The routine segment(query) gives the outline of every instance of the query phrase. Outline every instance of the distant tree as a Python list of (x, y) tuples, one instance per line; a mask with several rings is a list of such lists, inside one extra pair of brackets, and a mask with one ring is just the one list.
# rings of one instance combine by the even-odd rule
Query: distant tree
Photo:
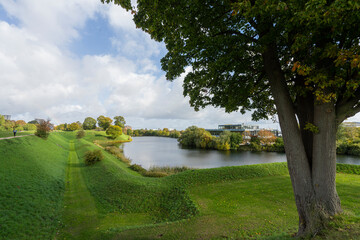
[(231, 132), (230, 139), (231, 150), (232, 149), (237, 149), (242, 142), (243, 141), (243, 137), (241, 133)]
[(83, 129), (87, 130), (91, 130), (96, 128), (96, 123), (97, 123), (95, 119), (90, 117), (89, 117), (85, 118), (85, 119), (83, 123)]
[(133, 130), (129, 128), (127, 129), (127, 133), (125, 134), (129, 135), (133, 135)]
[(18, 131), (23, 131), (24, 129), (22, 125), (15, 125), (14, 129)]
[(26, 125), (26, 122), (23, 120), (18, 120), (14, 123), (18, 126), (22, 126)]
[(105, 130), (111, 125), (112, 121), (112, 119), (108, 117), (106, 117), (102, 115), (97, 118), (97, 119), (99, 127), (103, 128)]
[(71, 131), (75, 131), (81, 128), (80, 127), (78, 124), (79, 123), (73, 122), (75, 123), (71, 123), (68, 127), (70, 129), (67, 129)]
[(35, 124), (26, 123), (28, 124), (24, 125), (23, 129), (24, 127), (24, 130), (29, 131), (33, 131), (37, 129)]
[(170, 132), (168, 128), (164, 128), (162, 131), (162, 136), (169, 136), (170, 134)]
[(58, 124), (60, 125), (55, 126), (55, 130), (60, 130), (64, 131), (65, 129), (65, 125), (63, 124)]
[(124, 127), (126, 123), (126, 122), (123, 116), (115, 116), (114, 119), (115, 120), (114, 125), (119, 126), (122, 128), (124, 128)]
[(169, 137), (174, 138), (179, 138), (181, 136), (180, 132), (176, 130), (172, 130), (171, 132), (170, 130), (170, 134)]
[(35, 133), (35, 135), (41, 138), (46, 139), (48, 138), (51, 128), (52, 124), (51, 125), (50, 120), (46, 120), (48, 121), (42, 121), (37, 125), (37, 129)]
[(192, 127), (188, 127), (178, 139), (178, 141), (182, 146), (186, 147), (201, 148), (206, 149), (204, 148), (208, 148), (212, 147), (210, 145), (212, 141), (212, 137), (211, 134), (204, 129), (203, 128), (199, 128), (195, 126), (190, 126)]
[(225, 151), (230, 150), (231, 146), (231, 132), (229, 131), (225, 131), (221, 133), (219, 137), (214, 139), (215, 146), (213, 147), (219, 150), (223, 150)]
[(34, 120), (30, 121), (27, 123), (34, 124), (38, 124), (38, 121)]
[(11, 130), (15, 128), (16, 126), (15, 121), (11, 120), (5, 120), (5, 122), (3, 126), (4, 126), (6, 130)]
[(263, 129), (261, 129), (258, 133), (258, 137), (260, 141), (261, 144), (265, 144), (266, 145), (271, 144), (275, 142), (276, 136), (271, 131)]
[(106, 131), (106, 134), (111, 136), (114, 139), (121, 135), (122, 135), (122, 131), (121, 127), (115, 125), (111, 125), (113, 126), (108, 127)]
[(75, 122), (78, 124), (79, 128), (82, 128), (82, 124), (83, 125), (80, 121)]
[(5, 123), (5, 119), (3, 115), (0, 115), (0, 126), (3, 126)]

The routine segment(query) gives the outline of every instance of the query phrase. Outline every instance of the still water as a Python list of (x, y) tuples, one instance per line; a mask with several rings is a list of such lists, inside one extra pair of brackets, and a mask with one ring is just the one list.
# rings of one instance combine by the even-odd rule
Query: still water
[[(177, 139), (161, 137), (134, 137), (132, 142), (124, 144), (124, 153), (126, 157), (130, 158), (133, 164), (139, 164), (147, 169), (153, 166), (187, 166), (193, 168), (213, 168), (227, 166), (233, 166), (257, 164), (263, 163), (284, 162), (286, 161), (285, 153), (263, 152), (256, 153), (252, 152), (205, 150), (197, 149), (182, 149), (178, 144)], [(353, 164), (360, 165), (360, 157), (344, 156), (337, 156), (337, 162), (342, 163)]]

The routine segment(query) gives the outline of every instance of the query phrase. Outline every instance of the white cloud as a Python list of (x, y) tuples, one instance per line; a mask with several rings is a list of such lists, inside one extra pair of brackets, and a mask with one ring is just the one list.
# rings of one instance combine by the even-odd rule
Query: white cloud
[[(134, 27), (130, 15), (117, 6), (100, 4), (98, 0), (49, 1), (45, 0), (0, 0), (0, 3), (10, 15), (19, 19), (20, 25), (11, 25), (0, 20), (0, 114), (10, 114), (16, 119), (23, 119), (27, 121), (37, 118), (51, 118), (56, 124), (66, 122), (83, 121), (85, 117), (91, 116), (95, 118), (100, 115), (105, 115), (111, 117), (122, 114), (127, 120), (128, 124), (138, 128), (154, 128), (165, 127), (183, 129), (191, 125), (196, 125), (208, 128), (215, 127), (219, 124), (226, 123), (237, 123), (250, 121), (250, 115), (243, 116), (239, 113), (225, 114), (221, 109), (209, 108), (196, 112), (189, 106), (188, 99), (183, 97), (183, 76), (173, 82), (166, 81), (164, 76), (157, 67), (160, 53), (164, 50), (163, 44), (157, 43), (150, 39), (149, 35)], [(81, 36), (81, 29), (90, 18), (96, 18), (98, 14), (105, 14), (114, 30), (112, 41), (117, 50), (117, 54), (90, 55), (79, 57), (72, 53), (66, 48), (66, 44)]]
[(79, 37), (78, 29), (83, 27), (87, 19), (93, 17), (101, 4), (101, 2), (97, 0), (82, 0), (60, 1), (38, 0), (0, 0), (0, 3), (10, 16), (17, 18), (20, 22), (21, 27), (25, 28), (31, 32), (37, 37), (55, 44), (61, 44), (66, 43), (74, 39)]

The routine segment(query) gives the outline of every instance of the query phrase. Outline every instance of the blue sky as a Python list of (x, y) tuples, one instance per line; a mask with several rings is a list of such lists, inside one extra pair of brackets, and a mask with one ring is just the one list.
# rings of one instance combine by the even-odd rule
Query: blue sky
[(172, 82), (166, 81), (165, 74), (161, 69), (160, 60), (166, 53), (165, 44), (156, 42), (140, 29), (136, 29), (131, 14), (113, 4), (105, 5), (98, 0), (51, 1), (47, 0), (0, 0), (0, 114), (12, 115), (12, 119), (29, 121), (35, 118), (49, 118), (56, 124), (82, 121), (87, 117), (97, 118), (100, 114), (110, 117), (121, 115), (125, 117), (127, 124), (135, 128), (175, 128), (180, 130), (192, 125), (208, 128), (216, 128), (218, 124), (241, 123), (257, 124), (263, 127), (279, 128), (273, 121), (251, 122), (250, 113), (243, 115), (237, 112), (228, 114), (223, 110), (209, 107), (196, 113), (189, 105), (188, 99), (184, 98), (182, 86), (184, 75)]

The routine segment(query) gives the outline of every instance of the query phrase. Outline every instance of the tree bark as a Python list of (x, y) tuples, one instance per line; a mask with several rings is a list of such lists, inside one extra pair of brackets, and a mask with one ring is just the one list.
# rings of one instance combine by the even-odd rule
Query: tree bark
[(313, 123), (314, 119), (314, 100), (313, 96), (309, 93), (305, 96), (299, 96), (296, 101), (297, 109), (297, 114), (299, 122), (300, 130), (304, 146), (310, 167), (312, 167), (313, 147), (313, 133), (309, 131), (304, 129), (307, 123)]
[(316, 196), (317, 202), (326, 216), (332, 216), (341, 212), (341, 207), (340, 200), (337, 193), (335, 180), (336, 176), (336, 133), (337, 129), (335, 107), (334, 103), (330, 102), (331, 103), (319, 103), (314, 105), (314, 125), (318, 127), (319, 133), (314, 135), (313, 150), (313, 161), (312, 172), (313, 184)]
[[(299, 229), (297, 235), (299, 237), (315, 235), (323, 229), (327, 220), (331, 216), (341, 211), (339, 198), (336, 192), (335, 180), (336, 166), (336, 146), (335, 142), (336, 130), (335, 110), (334, 105), (328, 104), (314, 105), (313, 117), (315, 121), (315, 125), (319, 124), (320, 132), (315, 136), (311, 133), (312, 148), (304, 144), (304, 140), (300, 131), (293, 103), (287, 88), (286, 82), (276, 55), (275, 47), (269, 46), (263, 53), (264, 66), (268, 77), (278, 114), (279, 121), (283, 136), (288, 167), (293, 189), (299, 217)], [(298, 120), (310, 119), (313, 118), (308, 116)], [(309, 152), (313, 155), (309, 158), (308, 156)], [(309, 148), (307, 152), (305, 146)]]

